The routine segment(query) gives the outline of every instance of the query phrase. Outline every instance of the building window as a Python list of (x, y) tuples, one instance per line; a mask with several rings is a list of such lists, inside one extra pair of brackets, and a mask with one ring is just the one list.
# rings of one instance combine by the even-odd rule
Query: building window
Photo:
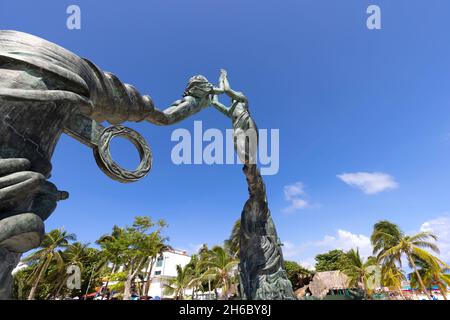
[(155, 276), (160, 275), (161, 275), (161, 271), (155, 271)]
[(160, 256), (157, 258), (156, 267), (162, 267), (164, 259), (164, 257), (162, 256)]

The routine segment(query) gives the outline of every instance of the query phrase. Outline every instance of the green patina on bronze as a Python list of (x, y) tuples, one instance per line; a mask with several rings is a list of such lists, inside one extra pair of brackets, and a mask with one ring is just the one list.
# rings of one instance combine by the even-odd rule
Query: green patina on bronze
[[(57, 189), (49, 180), (51, 173), (51, 158), (61, 134), (65, 133), (92, 148), (98, 165), (110, 177), (121, 182), (132, 182), (143, 178), (151, 168), (152, 156), (149, 146), (137, 132), (120, 124), (126, 121), (136, 122), (147, 121), (156, 125), (169, 125), (179, 122), (212, 104), (232, 119), (235, 132), (236, 151), (245, 164), (243, 169), (248, 181), (250, 196), (242, 214), (241, 262), (240, 266), (243, 297), (247, 299), (282, 299), (293, 298), (292, 288), (282, 267), (282, 257), (279, 240), (267, 204), (264, 183), (254, 161), (254, 149), (246, 147), (246, 135), (256, 133), (252, 141), (257, 141), (256, 126), (250, 115), (246, 97), (230, 89), (226, 74), (222, 72), (218, 89), (214, 87), (204, 76), (195, 76), (190, 79), (181, 98), (163, 111), (155, 107), (151, 98), (140, 94), (133, 86), (125, 84), (112, 74), (101, 70), (92, 63), (55, 44), (26, 33), (0, 30), (0, 299), (11, 298), (11, 271), (17, 264), (21, 254), (39, 245), (44, 234), (44, 222), (56, 208), (57, 202), (68, 198), (68, 193)], [(116, 134), (130, 139), (138, 149), (141, 156), (141, 165), (134, 171), (123, 170), (111, 158), (109, 152), (109, 142)], [(233, 101), (231, 108), (224, 107), (212, 96), (223, 93), (229, 95)], [(106, 128), (99, 124), (105, 120), (113, 126)]]
[(229, 108), (219, 102), (218, 95), (216, 94), (212, 101), (213, 106), (232, 120), (235, 150), (241, 160), (244, 164), (243, 169), (248, 186), (249, 198), (245, 204), (241, 215), (240, 260), (239, 266), (241, 295), (243, 299), (254, 300), (290, 300), (295, 299), (292, 286), (283, 267), (283, 258), (280, 239), (278, 237), (268, 206), (265, 184), (256, 163), (256, 158), (258, 142), (258, 133), (256, 124), (250, 114), (247, 97), (241, 92), (234, 91), (230, 86), (225, 69), (220, 71), (219, 88), (213, 90), (217, 93), (224, 93), (230, 97), (232, 102)]

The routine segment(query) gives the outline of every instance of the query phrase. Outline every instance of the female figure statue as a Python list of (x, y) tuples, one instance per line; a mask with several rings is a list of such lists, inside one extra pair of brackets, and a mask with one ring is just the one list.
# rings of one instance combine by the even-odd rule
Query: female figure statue
[[(231, 89), (227, 76), (227, 72), (222, 68), (219, 80), (219, 88), (214, 89), (215, 94), (211, 103), (218, 110), (228, 117), (232, 119), (232, 123), (234, 132), (234, 142), (236, 151), (240, 160), (245, 164), (256, 164), (257, 158), (258, 134), (258, 130), (256, 125), (250, 114), (247, 97), (242, 92), (238, 92)], [(232, 99), (232, 105), (228, 108), (219, 101), (217, 93), (224, 93)]]
[[(219, 81), (219, 88), (214, 89), (215, 95), (212, 102), (213, 106), (232, 120), (236, 151), (239, 157), (244, 164), (243, 169), (248, 187), (249, 197), (245, 204), (241, 214), (240, 245), (239, 255), (240, 259), (239, 269), (240, 273), (240, 291), (242, 299), (253, 300), (257, 299), (270, 300), (295, 299), (291, 284), (283, 267), (283, 258), (280, 239), (279, 239), (273, 222), (268, 204), (265, 184), (256, 163), (256, 155), (258, 140), (257, 127), (250, 114), (248, 107), (248, 101), (243, 93), (234, 91), (230, 87), (226, 71), (222, 69)], [(232, 100), (232, 106), (228, 108), (219, 102), (217, 93), (226, 93)]]

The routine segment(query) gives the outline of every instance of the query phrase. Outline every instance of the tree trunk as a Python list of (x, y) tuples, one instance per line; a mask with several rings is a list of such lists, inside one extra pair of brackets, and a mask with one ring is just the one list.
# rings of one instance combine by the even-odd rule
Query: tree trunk
[(95, 271), (91, 271), (90, 277), (88, 282), (84, 297), (83, 301), (84, 300), (87, 300), (87, 296), (91, 283), (94, 272)]
[(61, 281), (59, 285), (58, 286), (56, 293), (54, 293), (53, 298), (55, 299), (59, 296), (60, 292), (62, 289), (64, 285), (64, 282), (68, 279), (66, 278), (68, 277), (64, 276)]
[(131, 269), (128, 273), (124, 286), (124, 293), (123, 300), (131, 300), (131, 291), (132, 283), (134, 278), (132, 272), (132, 270)]
[(137, 274), (142, 266), (145, 262), (147, 258), (142, 258), (137, 264), (135, 269), (133, 269), (135, 260), (131, 262), (126, 281), (125, 282), (124, 295), (123, 300), (130, 300), (131, 298), (131, 290), (133, 282)]
[(447, 300), (446, 291), (440, 286), (439, 285), (439, 289), (442, 295), (444, 300)]
[(425, 293), (429, 300), (432, 300), (432, 298), (425, 286), (421, 277), (419, 273), (416, 265), (413, 260), (411, 256), (408, 255), (408, 258), (418, 279), (420, 286), (423, 292)]
[[(102, 301), (103, 299), (106, 294), (108, 289), (109, 281), (110, 277), (114, 274), (116, 266), (116, 264), (113, 264), (112, 269), (110, 275), (107, 279), (106, 284), (105, 282), (105, 287), (102, 293)], [(108, 301), (109, 299), (111, 297), (108, 297)]]
[(220, 296), (220, 300), (228, 300), (228, 283), (226, 279), (225, 279), (223, 283), (224, 283)]
[(147, 272), (145, 283), (144, 282), (143, 294), (147, 296), (149, 295), (149, 292), (151, 284), (151, 275), (153, 267), (154, 262), (154, 258), (152, 257), (150, 260), (148, 268), (148, 274)]
[(401, 287), (398, 287), (399, 292), (401, 296), (403, 299), (404, 300), (406, 300), (405, 296), (403, 294)]
[(367, 295), (368, 293), (365, 282), (364, 277), (365, 276), (361, 276), (360, 278), (361, 288)]
[(28, 300), (35, 300), (35, 297), (37, 290), (38, 285), (42, 278), (45, 272), (48, 267), (50, 260), (47, 258), (45, 262), (43, 264), (41, 270), (40, 270), (36, 279), (30, 291), (28, 298)]

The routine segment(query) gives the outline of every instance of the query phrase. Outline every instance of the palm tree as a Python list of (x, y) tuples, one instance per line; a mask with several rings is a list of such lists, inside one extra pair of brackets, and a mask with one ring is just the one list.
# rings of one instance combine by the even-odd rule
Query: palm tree
[(439, 250), (435, 243), (429, 240), (437, 241), (437, 236), (430, 232), (420, 232), (411, 236), (405, 236), (398, 226), (388, 221), (381, 221), (375, 225), (371, 240), (374, 247), (374, 254), (377, 254), (378, 260), (384, 265), (397, 263), (401, 266), (403, 256), (405, 256), (410, 266), (416, 275), (421, 289), (427, 296), (430, 300), (431, 297), (426, 288), (418, 271), (415, 261), (417, 258), (433, 265), (437, 264), (436, 257), (423, 248), (430, 249), (439, 254)]
[(386, 220), (382, 220), (375, 224), (373, 230), (371, 237), (371, 241), (373, 248), (373, 253), (377, 255), (377, 259), (380, 260), (381, 255), (387, 250), (398, 244), (398, 243), (403, 236), (402, 232), (398, 226)]
[[(418, 271), (422, 280), (427, 287), (430, 288), (434, 286), (438, 287), (445, 300), (447, 300), (447, 286), (450, 286), (450, 274), (446, 273), (449, 271), (449, 266), (448, 266), (440, 260), (438, 260), (439, 264), (437, 265), (431, 264), (419, 259), (415, 260), (415, 264), (421, 268)], [(415, 273), (412, 273), (410, 276), (411, 287), (418, 287), (420, 284), (419, 279)]]
[(216, 281), (218, 287), (222, 289), (222, 294), (221, 298), (226, 299), (232, 285), (232, 281), (234, 278), (233, 274), (236, 272), (236, 267), (239, 262), (236, 258), (230, 256), (223, 247), (216, 246), (211, 249), (209, 257), (204, 261), (204, 265), (207, 267), (207, 271), (203, 274), (203, 278), (211, 281), (212, 280)]
[(406, 281), (406, 277), (401, 269), (400, 269), (394, 264), (387, 264), (383, 266), (382, 265), (381, 276), (381, 283), (383, 286), (388, 288), (392, 290), (397, 290), (401, 296), (402, 296), (404, 300), (405, 298), (402, 291), (402, 281)]
[(190, 278), (189, 274), (191, 270), (190, 269), (189, 265), (182, 267), (179, 265), (176, 266), (177, 273), (176, 277), (168, 280), (164, 285), (164, 294), (169, 295), (174, 295), (176, 300), (180, 300), (184, 299), (185, 291), (189, 286), (190, 282)]
[(229, 239), (225, 240), (224, 246), (225, 248), (231, 256), (235, 257), (239, 257), (240, 244), (241, 226), (241, 220), (239, 219), (237, 220), (236, 220), (233, 226)]
[(108, 261), (109, 260), (112, 264), (110, 275), (107, 278), (104, 288), (102, 292), (102, 298), (106, 295), (108, 288), (109, 280), (116, 270), (116, 267), (120, 265), (122, 261), (121, 258), (120, 251), (121, 251), (119, 247), (115, 245), (118, 240), (124, 233), (124, 229), (114, 225), (111, 234), (107, 234), (100, 237), (96, 242), (101, 248), (103, 253)]
[(190, 261), (187, 266), (189, 267), (190, 271), (190, 277), (189, 286), (192, 287), (192, 299), (194, 300), (197, 289), (201, 288), (203, 283), (202, 278), (203, 272), (206, 271), (202, 268), (200, 256), (197, 254), (193, 254)]
[[(66, 267), (71, 266), (77, 266), (83, 274), (84, 268), (84, 262), (88, 254), (88, 248), (89, 244), (83, 244), (79, 242), (75, 242), (75, 243), (68, 245), (64, 251), (62, 255), (64, 263)], [(56, 297), (58, 296), (64, 284), (68, 277), (68, 275), (63, 271), (59, 280), (59, 284), (56, 288), (54, 295)]]
[(31, 262), (36, 263), (35, 267), (29, 279), (33, 284), (28, 297), (28, 300), (34, 300), (38, 286), (46, 273), (49, 266), (52, 262), (55, 262), (58, 269), (62, 270), (64, 266), (64, 261), (59, 249), (65, 247), (69, 244), (69, 241), (76, 240), (75, 234), (70, 234), (62, 229), (55, 229), (46, 234), (42, 242), (37, 251), (32, 254), (23, 260), (26, 262)]
[(357, 287), (361, 286), (364, 291), (371, 289), (369, 284), (368, 286), (368, 281), (374, 277), (376, 262), (374, 258), (372, 257), (369, 258), (364, 262), (360, 255), (358, 250), (351, 249), (346, 255), (347, 255), (348, 262), (345, 269), (342, 271), (348, 276), (349, 280), (348, 286)]

